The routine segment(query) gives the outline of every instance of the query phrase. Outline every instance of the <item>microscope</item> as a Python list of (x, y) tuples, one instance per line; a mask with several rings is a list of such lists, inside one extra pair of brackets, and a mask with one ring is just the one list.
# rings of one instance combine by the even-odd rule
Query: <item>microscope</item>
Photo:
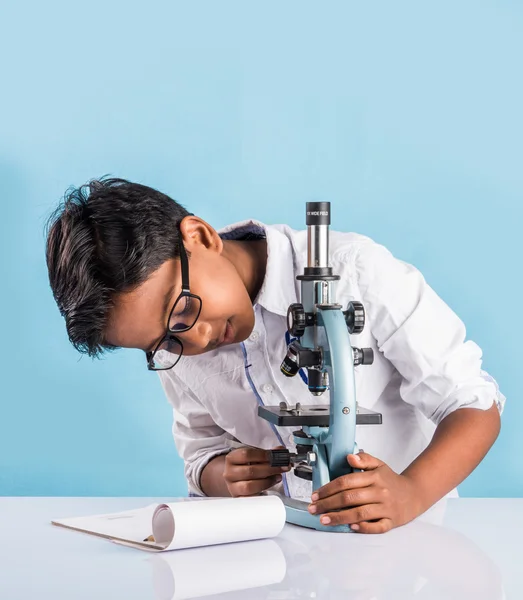
[[(291, 453), (288, 449), (272, 450), (270, 454), (271, 466), (292, 466), (295, 476), (312, 481), (313, 492), (334, 479), (353, 471), (347, 461), (347, 454), (359, 452), (355, 439), (357, 424), (381, 424), (382, 414), (357, 406), (353, 366), (373, 364), (373, 352), (371, 348), (352, 348), (349, 335), (362, 333), (365, 323), (365, 312), (362, 303), (353, 301), (345, 308), (336, 302), (336, 287), (340, 277), (332, 272), (329, 262), (329, 228), (331, 221), (330, 202), (309, 202), (306, 206), (306, 221), (308, 232), (308, 265), (297, 278), (301, 283), (301, 303), (292, 304), (287, 310), (287, 327), (291, 338), (280, 370), (285, 376), (294, 377), (302, 368), (307, 370), (307, 386), (312, 396), (320, 396), (328, 390), (330, 402), (328, 409), (325, 405), (303, 405), (299, 402), (293, 407), (282, 401), (279, 406), (258, 406), (258, 416), (278, 426), (302, 427), (293, 433), (297, 453)], [(320, 516), (308, 513), (308, 503), (283, 496), (287, 522), (323, 531), (351, 532), (349, 525), (326, 526), (320, 523)]]

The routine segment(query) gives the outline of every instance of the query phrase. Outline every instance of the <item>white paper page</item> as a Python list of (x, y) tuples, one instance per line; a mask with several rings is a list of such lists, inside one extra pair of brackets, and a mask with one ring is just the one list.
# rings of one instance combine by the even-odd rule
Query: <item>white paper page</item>
[(155, 510), (159, 504), (151, 504), (151, 505), (141, 508), (115, 513), (75, 518), (57, 519), (52, 521), (53, 524), (75, 529), (111, 538), (116, 538), (140, 543), (152, 533), (152, 518)]
[(158, 505), (153, 517), (153, 532), (156, 542), (169, 550), (274, 537), (280, 533), (284, 527), (286, 514), (283, 502), (277, 495), (268, 495), (237, 498), (219, 498), (207, 503), (173, 503)]
[(155, 596), (158, 600), (182, 600), (266, 586), (282, 582), (286, 573), (286, 562), (284, 554), (278, 544), (273, 540), (259, 540), (198, 548), (183, 549), (176, 552), (160, 553), (148, 559), (152, 567), (152, 573)]
[[(75, 518), (52, 520), (53, 524), (109, 538), (114, 542), (150, 551), (161, 551), (273, 537), (280, 533), (285, 523), (285, 506), (277, 494), (242, 498), (181, 498), (177, 501), (166, 504), (152, 504), (147, 507), (116, 513)], [(153, 542), (145, 542), (152, 532), (155, 538)]]

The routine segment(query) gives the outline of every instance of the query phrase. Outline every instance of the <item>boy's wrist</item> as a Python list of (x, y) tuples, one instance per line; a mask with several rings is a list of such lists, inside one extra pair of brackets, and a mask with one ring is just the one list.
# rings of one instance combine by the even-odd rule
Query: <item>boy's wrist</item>
[(225, 497), (230, 496), (225, 480), (223, 476), (225, 465), (225, 460), (226, 454), (220, 454), (211, 458), (204, 467), (200, 474), (199, 487), (207, 497)]
[(433, 505), (439, 498), (429, 498), (427, 492), (427, 485), (417, 477), (416, 474), (409, 471), (410, 467), (409, 467), (400, 475), (406, 483), (409, 490), (410, 506), (410, 511), (411, 513), (409, 521), (421, 515)]

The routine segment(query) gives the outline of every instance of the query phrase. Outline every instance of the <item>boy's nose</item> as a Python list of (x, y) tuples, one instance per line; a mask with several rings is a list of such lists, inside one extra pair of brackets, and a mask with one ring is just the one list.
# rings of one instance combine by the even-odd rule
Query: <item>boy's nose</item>
[(205, 350), (211, 341), (212, 343), (212, 326), (208, 323), (202, 322), (198, 322), (189, 330), (179, 334), (179, 336), (183, 343), (193, 350)]

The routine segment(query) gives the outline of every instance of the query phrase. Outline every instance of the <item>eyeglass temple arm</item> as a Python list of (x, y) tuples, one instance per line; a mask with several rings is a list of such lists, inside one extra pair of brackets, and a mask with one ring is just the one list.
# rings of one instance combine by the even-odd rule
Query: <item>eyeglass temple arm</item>
[[(188, 259), (186, 251), (184, 245), (182, 237), (181, 230), (179, 231), (180, 237), (180, 242), (179, 240), (182, 279), (182, 291), (189, 291), (189, 272)], [(189, 213), (188, 216), (194, 216), (193, 213)]]
[(189, 276), (188, 269), (189, 271), (187, 254), (186, 253), (183, 242), (180, 242), (180, 258), (181, 262), (182, 284), (182, 291), (189, 291)]

